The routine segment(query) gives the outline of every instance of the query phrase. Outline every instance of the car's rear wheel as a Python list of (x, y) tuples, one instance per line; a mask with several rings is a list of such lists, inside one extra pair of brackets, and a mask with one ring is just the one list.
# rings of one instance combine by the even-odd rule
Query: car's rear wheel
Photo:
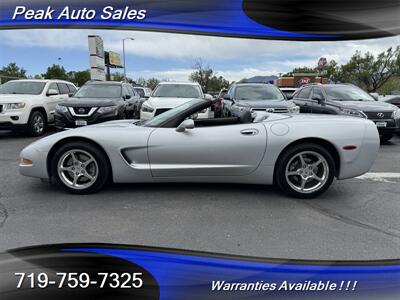
[(43, 135), (46, 127), (46, 121), (44, 116), (42, 112), (38, 111), (33, 111), (30, 116), (28, 122), (27, 129), (27, 134), (30, 136), (38, 136)]
[(335, 164), (331, 154), (323, 147), (316, 144), (308, 143), (306, 144), (296, 145), (290, 148), (282, 155), (277, 164), (276, 169), (276, 181), (281, 190), (290, 195), (299, 198), (312, 198), (326, 191), (331, 184), (333, 180), (335, 172)]
[(55, 177), (56, 181), (68, 191), (77, 194), (87, 194), (96, 192), (102, 188), (108, 181), (110, 173), (110, 169), (107, 158), (103, 152), (91, 144), (83, 142), (71, 142), (60, 147), (53, 156), (51, 163), (52, 176)]

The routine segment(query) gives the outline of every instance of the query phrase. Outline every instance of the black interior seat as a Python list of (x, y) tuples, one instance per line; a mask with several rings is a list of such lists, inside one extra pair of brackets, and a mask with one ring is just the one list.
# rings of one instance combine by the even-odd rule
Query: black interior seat
[(239, 118), (237, 117), (226, 117), (224, 118), (214, 118), (198, 119), (194, 120), (195, 126), (197, 127), (214, 126), (225, 125), (229, 125), (238, 124), (239, 122)]
[(239, 122), (243, 124), (253, 123), (251, 122), (253, 121), (251, 111), (247, 110), (243, 110), (245, 111), (242, 111), (239, 117)]

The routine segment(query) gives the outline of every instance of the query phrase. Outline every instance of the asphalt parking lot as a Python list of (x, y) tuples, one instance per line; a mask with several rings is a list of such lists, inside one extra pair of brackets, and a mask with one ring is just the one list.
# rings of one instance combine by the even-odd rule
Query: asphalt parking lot
[(21, 176), (18, 172), (18, 158), (20, 150), (35, 139), (15, 135), (9, 132), (0, 132), (0, 251), (18, 247), (49, 243), (78, 242), (100, 242), (147, 245), (266, 257), (308, 259), (387, 259), (400, 257), (400, 138), (396, 137), (390, 142), (382, 146), (378, 158), (369, 174), (360, 178), (335, 182), (328, 192), (318, 198), (310, 200), (290, 199), (272, 187), (225, 184), (125, 184), (113, 185), (97, 194), (86, 196), (74, 196), (66, 193), (57, 186), (45, 184), (38, 180)]

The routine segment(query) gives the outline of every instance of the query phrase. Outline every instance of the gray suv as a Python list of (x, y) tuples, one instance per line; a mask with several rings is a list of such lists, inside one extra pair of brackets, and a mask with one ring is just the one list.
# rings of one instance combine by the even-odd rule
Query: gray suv
[(300, 108), (300, 113), (335, 114), (345, 114), (353, 116), (367, 118), (373, 121), (376, 125), (383, 142), (390, 140), (394, 134), (400, 132), (400, 109), (393, 104), (378, 101), (369, 94), (354, 85), (348, 84), (329, 84), (325, 85), (319, 84), (310, 84), (302, 87), (294, 94), (292, 99)]

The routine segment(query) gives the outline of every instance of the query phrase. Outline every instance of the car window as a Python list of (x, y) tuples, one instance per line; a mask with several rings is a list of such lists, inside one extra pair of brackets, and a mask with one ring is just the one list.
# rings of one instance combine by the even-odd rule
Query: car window
[(96, 99), (101, 98), (120, 98), (121, 96), (121, 85), (115, 84), (88, 84), (83, 86), (78, 90), (74, 96), (74, 97), (79, 98), (92, 98)]
[(51, 83), (49, 86), (48, 90), (55, 90), (59, 93), (60, 93), (59, 89), (56, 83)]
[(351, 85), (347, 86), (331, 85), (325, 87), (325, 90), (330, 99), (334, 100), (347, 101), (375, 101), (375, 99), (367, 93), (361, 89), (357, 87)]
[(202, 94), (199, 86), (186, 84), (159, 84), (153, 94), (154, 97), (167, 97), (188, 98), (201, 98), (201, 94)]
[(41, 94), (44, 88), (46, 83), (44, 82), (21, 81), (20, 81), (10, 81), (0, 85), (0, 94), (20, 94), (33, 95), (37, 95)]
[(314, 88), (313, 91), (313, 97), (316, 97), (320, 99), (324, 100), (325, 98), (324, 94), (321, 88)]
[(306, 88), (301, 89), (297, 95), (295, 96), (299, 98), (308, 99), (310, 96), (311, 88), (309, 87), (304, 87)]
[(245, 85), (236, 87), (235, 96), (235, 100), (284, 100), (284, 96), (281, 92), (276, 86), (264, 84), (260, 84), (256, 85)]
[(69, 84), (67, 84), (67, 85), (71, 94), (72, 92), (74, 94), (77, 90), (73, 85)]
[(143, 89), (141, 88), (135, 88), (135, 90), (140, 96), (141, 97), (145, 97), (145, 93)]
[(70, 92), (67, 85), (64, 83), (57, 83), (58, 88), (60, 92), (60, 94), (64, 95), (65, 94), (69, 94)]
[(123, 96), (127, 95), (131, 95), (131, 94), (126, 86), (124, 85), (122, 89), (123, 89)]

